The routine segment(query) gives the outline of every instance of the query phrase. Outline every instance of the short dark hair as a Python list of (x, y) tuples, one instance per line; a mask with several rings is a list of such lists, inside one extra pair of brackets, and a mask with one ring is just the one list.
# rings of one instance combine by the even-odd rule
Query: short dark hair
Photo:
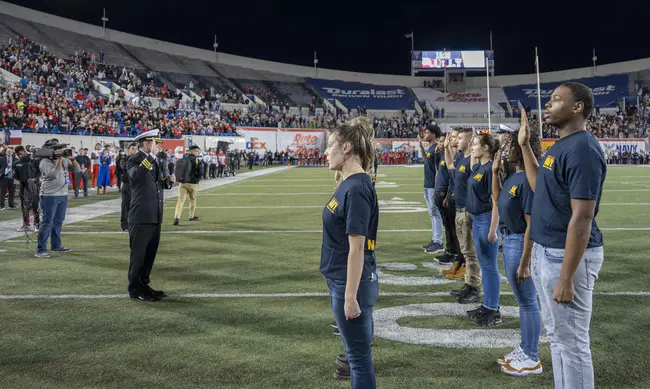
[(127, 149), (132, 147), (136, 147), (136, 148), (138, 147), (138, 143), (137, 142), (134, 142), (130, 143), (127, 147)]
[(196, 145), (193, 145), (189, 147), (190, 152), (191, 151), (196, 150), (200, 150), (200, 147)]
[(431, 124), (426, 127), (425, 131), (428, 131), (432, 133), (437, 137), (438, 137), (442, 136), (442, 132), (439, 126), (435, 124)]
[(576, 102), (583, 102), (584, 108), (582, 113), (584, 118), (587, 119), (593, 109), (594, 105), (594, 98), (592, 90), (587, 86), (581, 83), (573, 82), (566, 82), (560, 85), (567, 87), (571, 92)]
[(14, 150), (16, 154), (21, 153), (19, 152), (25, 151), (25, 147), (21, 145), (18, 146), (14, 149), (16, 150)]
[(457, 128), (454, 130), (458, 132), (458, 134), (465, 133), (474, 132), (474, 130), (472, 128), (468, 127), (463, 127), (461, 128)]

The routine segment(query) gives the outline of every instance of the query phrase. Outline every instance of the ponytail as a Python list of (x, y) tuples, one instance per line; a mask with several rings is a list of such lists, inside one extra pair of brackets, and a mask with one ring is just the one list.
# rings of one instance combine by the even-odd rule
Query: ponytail
[[(351, 154), (360, 157), (362, 169), (371, 177), (374, 165), (375, 149), (375, 139), (373, 123), (368, 117), (357, 117), (343, 124), (337, 128), (331, 131), (330, 136), (336, 136), (340, 143), (350, 142), (352, 149)], [(343, 178), (342, 173), (338, 170), (335, 174), (335, 180), (338, 187)]]

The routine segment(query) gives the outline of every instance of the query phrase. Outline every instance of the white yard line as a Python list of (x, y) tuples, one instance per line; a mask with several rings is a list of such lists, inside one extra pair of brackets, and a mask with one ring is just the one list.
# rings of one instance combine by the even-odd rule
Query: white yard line
[[(176, 294), (170, 294), (168, 298), (194, 298), (217, 299), (246, 298), (294, 298), (317, 297), (328, 297), (330, 294), (323, 292), (309, 292), (307, 293), (198, 293)], [(128, 294), (27, 294), (23, 295), (0, 295), (0, 300), (26, 300), (49, 299), (118, 299), (127, 298)], [(449, 292), (381, 292), (379, 296), (390, 297), (450, 297)], [(650, 296), (650, 292), (593, 292), (598, 296), (634, 296), (643, 297)], [(512, 292), (502, 292), (501, 295), (512, 296)]]
[[(255, 206), (250, 205), (246, 206), (197, 206), (196, 209), (311, 209), (309, 208), (318, 209), (323, 209), (326, 205), (253, 205)], [(601, 206), (605, 205), (607, 206), (630, 205), (650, 205), (650, 203), (600, 203)], [(174, 209), (176, 205), (166, 205), (165, 208), (168, 209)], [(90, 220), (85, 223), (90, 223), (94, 222), (93, 220)], [(103, 220), (95, 222), (108, 222), (109, 221)]]
[[(188, 230), (162, 231), (161, 234), (292, 234), (315, 233), (321, 233), (322, 229), (314, 229), (310, 230)], [(119, 231), (63, 231), (61, 235), (121, 235), (119, 234), (127, 235), (127, 232)], [(409, 233), (430, 232), (430, 229), (388, 229), (377, 231), (383, 233)], [(599, 229), (602, 231), (650, 231), (650, 227), (631, 227), (609, 228), (605, 227)], [(24, 243), (28, 240), (7, 240), (6, 243)]]

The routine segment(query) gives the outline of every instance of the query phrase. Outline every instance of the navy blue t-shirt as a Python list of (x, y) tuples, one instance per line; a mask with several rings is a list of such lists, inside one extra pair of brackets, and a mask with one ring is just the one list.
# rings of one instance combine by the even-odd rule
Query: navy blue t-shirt
[(449, 177), (450, 175), (446, 165), (445, 157), (444, 156), (444, 152), (439, 152), (436, 157), (438, 164), (438, 171), (436, 176), (435, 187), (435, 192), (447, 192), (449, 187)]
[(470, 177), (471, 171), (470, 165), (471, 161), (471, 155), (466, 157), (462, 153), (458, 153), (454, 162), (454, 165), (456, 169), (454, 173), (454, 190), (453, 194), (456, 205), (459, 208), (466, 208), (467, 190), (468, 178)]
[(325, 277), (342, 280), (347, 279), (347, 273), (349, 246), (348, 235), (360, 235), (365, 236), (365, 251), (362, 278), (370, 278), (376, 269), (375, 249), (378, 225), (378, 219), (379, 211), (377, 197), (370, 178), (366, 173), (360, 173), (351, 176), (341, 182), (333, 196), (325, 207), (322, 214), (323, 226), (323, 237), (320, 270)]
[[(448, 180), (449, 178), (449, 184), (448, 191), (452, 193), (453, 194), (455, 186), (455, 178), (456, 172), (454, 169), (453, 171), (449, 171)], [(453, 160), (455, 165), (459, 157), (458, 158), (459, 154), (462, 158), (463, 154), (463, 153), (458, 152), (453, 156)]]
[(526, 213), (530, 214), (530, 209), (532, 208), (533, 196), (533, 192), (528, 182), (527, 177), (525, 172), (516, 172), (507, 179), (504, 184), (498, 199), (498, 207), (500, 220), (499, 227), (501, 228), (505, 227), (510, 234), (524, 234), (526, 229), (527, 225), (524, 215)]
[(531, 239), (540, 245), (551, 248), (565, 248), (568, 225), (572, 214), (571, 199), (596, 200), (595, 210), (591, 233), (587, 248), (599, 247), (603, 245), (602, 233), (597, 226), (595, 218), (598, 212), (607, 169), (605, 158), (599, 143), (591, 134), (585, 131), (580, 131), (560, 139), (548, 149), (538, 170), (536, 189), (533, 202), (531, 216)]
[(435, 151), (438, 144), (431, 144), (425, 153), (424, 164), (424, 188), (434, 188), (436, 179), (436, 166), (437, 160)]
[(470, 177), (468, 178), (467, 191), (466, 210), (471, 214), (476, 215), (492, 211), (492, 161), (482, 165), (479, 163), (475, 164), (472, 168)]

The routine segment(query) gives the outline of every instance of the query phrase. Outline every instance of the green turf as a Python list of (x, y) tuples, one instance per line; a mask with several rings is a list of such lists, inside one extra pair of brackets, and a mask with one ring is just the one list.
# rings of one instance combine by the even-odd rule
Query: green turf
[[(332, 379), (334, 356), (341, 352), (340, 340), (331, 334), (331, 314), (326, 297), (289, 297), (285, 298), (177, 299), (144, 305), (124, 299), (47, 300), (0, 300), (0, 375), (2, 388), (113, 388), (136, 387), (175, 388), (345, 388), (347, 384)], [(327, 292), (319, 271), (321, 211), (334, 190), (333, 174), (325, 169), (291, 169), (199, 193), (197, 214), (202, 219), (194, 224), (187, 221), (187, 204), (179, 227), (172, 226), (175, 199), (166, 202), (162, 241), (152, 276), (152, 286), (174, 293), (242, 293)], [(64, 227), (63, 243), (75, 250), (43, 261), (33, 257), (35, 245), (22, 242), (0, 242), (0, 295), (49, 294), (125, 294), (129, 251), (127, 234), (101, 234), (120, 231), (118, 213)], [(548, 345), (541, 345), (540, 355), (546, 371), (542, 376), (517, 379), (500, 374), (493, 360), (511, 350), (478, 348), (456, 349), (412, 345), (377, 338), (373, 349), (379, 388), (552, 388), (552, 373)], [(596, 295), (592, 328), (593, 357), (598, 388), (650, 388), (650, 376), (644, 356), (650, 352), (645, 338), (650, 320), (649, 297)], [(647, 261), (650, 231), (605, 231), (605, 263), (595, 287), (597, 292), (650, 291), (650, 265)], [(389, 274), (407, 276), (433, 276), (439, 272), (420, 265), (433, 259), (419, 248), (430, 239), (428, 213), (381, 213), (377, 250), (378, 262), (406, 262), (419, 266), (414, 271), (384, 271)], [(597, 224), (606, 228), (649, 228), (645, 214), (646, 205), (631, 205), (650, 201), (650, 168), (610, 168)], [(381, 168), (379, 181), (396, 183), (400, 187), (378, 189), (380, 199), (423, 203), (421, 168)], [(408, 317), (398, 320), (403, 327), (472, 329), (467, 317)], [(452, 302), (450, 297), (382, 297), (376, 309), (413, 303)], [(444, 292), (460, 283), (431, 286), (381, 285), (381, 292)], [(517, 328), (518, 319), (506, 318), (502, 328)], [(503, 305), (515, 305), (511, 296), (502, 297)], [(420, 232), (390, 232), (386, 230), (424, 230)], [(231, 233), (235, 230), (269, 232)]]

